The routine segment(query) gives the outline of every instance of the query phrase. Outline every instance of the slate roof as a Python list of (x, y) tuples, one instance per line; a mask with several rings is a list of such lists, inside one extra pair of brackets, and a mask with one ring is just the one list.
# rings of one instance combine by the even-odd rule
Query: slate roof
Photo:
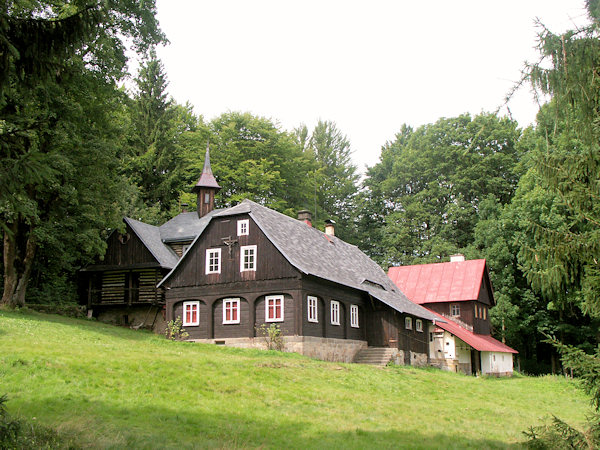
[[(446, 319), (445, 324), (439, 321), (435, 322), (437, 326), (449, 332), (463, 341), (478, 351), (485, 351), (509, 353), (517, 353), (519, 352), (488, 335), (483, 335), (474, 333), (466, 329), (449, 319)], [(433, 313), (440, 318), (444, 318), (440, 314)]]
[[(378, 300), (400, 312), (404, 312), (423, 318), (436, 321), (440, 319), (426, 309), (410, 301), (393, 283), (379, 266), (355, 246), (347, 243), (334, 236), (330, 236), (302, 222), (248, 200), (231, 208), (215, 212), (211, 217), (220, 217), (244, 214), (248, 214), (267, 237), (289, 262), (301, 272), (366, 292)], [(169, 273), (160, 284), (164, 283), (170, 277)], [(178, 264), (184, 261), (183, 257)]]
[(152, 254), (161, 266), (168, 269), (174, 267), (178, 261), (178, 255), (162, 242), (160, 234), (159, 227), (151, 225), (129, 218), (124, 218), (125, 223), (129, 225), (134, 232)]
[(210, 221), (210, 217), (215, 214), (219, 210), (213, 210), (201, 218), (199, 218), (196, 211), (183, 213), (176, 216), (159, 227), (160, 235), (163, 242), (170, 243), (182, 241), (192, 241), (203, 231)]
[(418, 304), (445, 302), (454, 302), (476, 300), (479, 296), (482, 281), (487, 269), (485, 259), (463, 261), (394, 267), (389, 268), (388, 276), (402, 291), (412, 301)]

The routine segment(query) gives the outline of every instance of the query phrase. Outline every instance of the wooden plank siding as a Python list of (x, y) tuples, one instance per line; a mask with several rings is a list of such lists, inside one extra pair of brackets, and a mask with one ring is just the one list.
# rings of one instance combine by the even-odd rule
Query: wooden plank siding
[[(304, 276), (302, 282), (303, 293), (302, 298), (302, 334), (309, 336), (345, 339), (366, 340), (366, 315), (368, 310), (372, 309), (366, 294), (351, 288), (309, 276)], [(318, 297), (318, 323), (308, 322), (308, 296)], [(340, 325), (332, 325), (331, 320), (331, 301), (338, 301), (340, 305)], [(359, 309), (359, 328), (352, 328), (350, 322), (350, 305), (357, 305)]]
[[(89, 274), (88, 291), (89, 305), (110, 304), (160, 303), (164, 302), (164, 293), (163, 289), (157, 289), (156, 285), (164, 275), (164, 271), (157, 269), (144, 269), (137, 270), (109, 271)], [(102, 279), (99, 284), (96, 279)]]
[(126, 226), (126, 230), (123, 235), (115, 231), (109, 237), (107, 241), (107, 249), (102, 265), (107, 266), (118, 266), (123, 267), (143, 263), (153, 263), (158, 265), (158, 263), (150, 251), (146, 247), (129, 226)]
[[(190, 252), (172, 275), (168, 282), (168, 286), (172, 289), (180, 287), (209, 285), (260, 280), (290, 278), (296, 277), (298, 273), (268, 239), (248, 215), (240, 215), (226, 218), (214, 218)], [(257, 245), (256, 270), (240, 272), (240, 248), (246, 245)], [(206, 274), (206, 250), (221, 248), (221, 271), (217, 274)], [(237, 221), (242, 219), (249, 219), (249, 234), (244, 236), (237, 236)], [(224, 244), (223, 240), (228, 238), (237, 242), (230, 247)]]

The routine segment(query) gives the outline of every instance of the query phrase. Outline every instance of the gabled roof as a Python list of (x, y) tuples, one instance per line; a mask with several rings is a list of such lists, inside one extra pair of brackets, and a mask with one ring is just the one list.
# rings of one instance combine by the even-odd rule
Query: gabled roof
[(172, 269), (177, 263), (178, 259), (177, 255), (168, 247), (164, 245), (161, 239), (159, 228), (155, 226), (151, 225), (126, 217), (124, 221), (134, 232), (154, 257), (162, 268)]
[[(214, 213), (211, 218), (248, 214), (271, 242), (293, 266), (303, 273), (363, 291), (400, 312), (404, 312), (430, 320), (440, 320), (429, 311), (413, 303), (396, 287), (377, 264), (355, 246), (349, 244), (336, 237), (328, 235), (302, 222), (248, 200), (244, 201), (234, 207)], [(173, 272), (174, 268), (159, 285), (165, 282)], [(184, 254), (178, 265), (186, 259)]]
[(478, 300), (482, 281), (487, 272), (485, 259), (474, 260), (394, 267), (389, 268), (388, 276), (409, 299), (418, 304)]
[[(457, 337), (475, 349), (479, 351), (501, 352), (508, 353), (517, 353), (519, 352), (488, 335), (483, 335), (474, 333), (464, 328), (450, 319), (446, 319), (446, 323), (441, 323), (440, 321), (436, 321), (436, 325), (441, 328)], [(441, 319), (444, 319), (444, 317), (436, 313), (433, 313)]]

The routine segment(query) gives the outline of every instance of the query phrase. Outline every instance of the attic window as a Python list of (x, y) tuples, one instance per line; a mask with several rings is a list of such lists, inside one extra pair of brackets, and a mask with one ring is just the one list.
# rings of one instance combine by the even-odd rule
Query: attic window
[(383, 285), (380, 284), (367, 279), (366, 278), (363, 282), (362, 280), (362, 284), (384, 290), (386, 290)]
[(238, 220), (237, 223), (237, 235), (239, 236), (248, 235), (249, 233), (249, 221), (250, 220), (247, 219), (243, 220)]

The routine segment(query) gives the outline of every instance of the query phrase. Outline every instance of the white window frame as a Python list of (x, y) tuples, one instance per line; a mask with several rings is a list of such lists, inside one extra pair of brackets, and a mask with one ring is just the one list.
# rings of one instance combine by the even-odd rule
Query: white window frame
[(350, 306), (350, 326), (354, 328), (359, 328), (359, 310), (358, 306), (354, 304)]
[[(240, 272), (251, 271), (256, 271), (257, 255), (257, 245), (249, 245), (247, 246), (240, 246)], [(248, 268), (245, 268), (245, 257), (247, 251), (252, 251), (252, 266)]]
[[(284, 295), (271, 295), (265, 297), (265, 322), (284, 322)], [(280, 317), (269, 318), (269, 307), (271, 302), (275, 302), (280, 300), (281, 304), (281, 308), (280, 309), (281, 313)]]
[(318, 301), (317, 297), (313, 296), (307, 296), (307, 318), (308, 322), (317, 323), (318, 323)]
[[(221, 273), (221, 248), (210, 248), (206, 250), (205, 267), (205, 274)], [(211, 256), (216, 254), (216, 269), (211, 270)]]
[(405, 317), (405, 329), (412, 330), (412, 317)]
[(340, 302), (338, 301), (332, 300), (330, 303), (330, 312), (331, 324), (334, 325), (340, 325)]
[(249, 235), (249, 219), (244, 219), (242, 220), (238, 220), (237, 223), (237, 236), (240, 236)]
[[(241, 311), (240, 302), (240, 298), (227, 298), (223, 300), (223, 324), (239, 324), (240, 322)], [(227, 304), (234, 305), (237, 312), (237, 319), (231, 319), (227, 320), (226, 316), (227, 310)]]
[(423, 332), (423, 323), (421, 319), (416, 319), (415, 322), (415, 330), (418, 332)]
[(460, 305), (455, 303), (452, 303), (450, 309), (451, 307), (450, 312), (451, 316), (454, 317), (460, 316)]
[[(182, 326), (198, 326), (200, 319), (200, 301), (187, 301), (183, 303), (183, 311)], [(188, 321), (187, 318), (187, 311), (186, 311), (188, 307), (193, 307), (194, 305), (196, 308), (196, 320)]]

